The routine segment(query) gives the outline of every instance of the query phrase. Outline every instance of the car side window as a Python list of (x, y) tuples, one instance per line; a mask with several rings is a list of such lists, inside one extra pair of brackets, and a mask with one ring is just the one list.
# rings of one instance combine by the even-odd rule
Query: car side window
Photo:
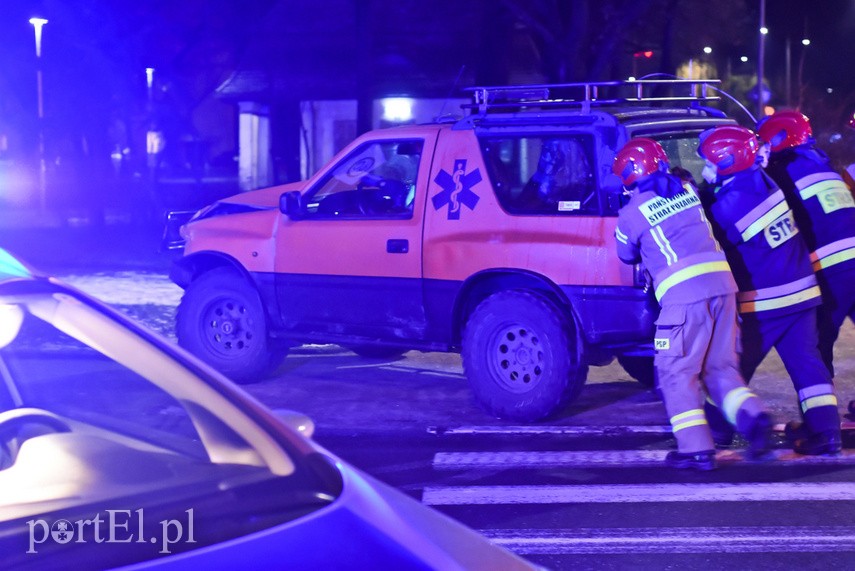
[(579, 135), (524, 135), (526, 136), (480, 137), (480, 144), (485, 163), (498, 199), (503, 208), (511, 214), (526, 215), (566, 215), (599, 213), (591, 137)]
[(422, 154), (423, 140), (403, 140), (386, 140), (367, 143), (356, 149), (330, 171), (305, 197), (305, 217), (315, 219), (412, 219), (418, 169)]

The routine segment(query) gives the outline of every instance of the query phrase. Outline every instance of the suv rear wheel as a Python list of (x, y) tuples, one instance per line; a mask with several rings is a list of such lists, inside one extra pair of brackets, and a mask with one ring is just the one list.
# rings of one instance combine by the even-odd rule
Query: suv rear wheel
[(578, 395), (586, 379), (587, 366), (580, 364), (571, 324), (552, 302), (533, 292), (512, 290), (493, 294), (478, 305), (471, 315), (464, 329), (462, 353), (464, 368), (476, 399), (481, 406), (498, 417), (529, 422), (541, 419), (557, 411)]
[(258, 293), (252, 284), (229, 268), (218, 268), (205, 273), (190, 283), (183, 296), (177, 311), (176, 332), (179, 344), (235, 381), (245, 383), (259, 380), (278, 366), (287, 353), (287, 349), (274, 346), (268, 337), (265, 313)]

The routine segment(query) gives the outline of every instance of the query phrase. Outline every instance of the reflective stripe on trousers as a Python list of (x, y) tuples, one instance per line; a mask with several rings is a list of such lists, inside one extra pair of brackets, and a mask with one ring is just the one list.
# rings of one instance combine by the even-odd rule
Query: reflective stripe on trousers
[(670, 422), (672, 426), (672, 431), (676, 433), (681, 430), (684, 430), (696, 426), (707, 425), (707, 423), (703, 409), (697, 408), (676, 415), (670, 418)]
[(802, 413), (805, 414), (810, 410), (826, 406), (832, 406), (836, 408), (838, 404), (833, 385), (829, 384), (817, 384), (798, 391)]

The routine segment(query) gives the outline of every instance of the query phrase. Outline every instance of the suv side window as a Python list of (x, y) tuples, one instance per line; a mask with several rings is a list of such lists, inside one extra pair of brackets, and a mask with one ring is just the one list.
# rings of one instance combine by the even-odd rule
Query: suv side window
[(503, 208), (511, 214), (522, 215), (565, 215), (598, 213), (599, 209), (594, 171), (593, 142), (591, 137), (579, 135), (533, 135), (500, 136), (483, 136), (479, 139), (484, 160), (498, 199)]
[(423, 140), (384, 140), (364, 144), (351, 153), (328, 173), (305, 197), (305, 217), (316, 219), (412, 219), (418, 169), (423, 147)]

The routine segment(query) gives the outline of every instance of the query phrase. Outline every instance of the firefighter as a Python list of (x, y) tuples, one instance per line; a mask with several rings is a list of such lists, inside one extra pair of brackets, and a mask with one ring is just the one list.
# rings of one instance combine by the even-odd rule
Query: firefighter
[[(782, 189), (793, 211), (796, 223), (808, 246), (813, 266), (822, 291), (824, 304), (819, 311), (820, 352), (833, 377), (833, 348), (842, 325), (847, 316), (855, 322), (855, 199), (841, 176), (831, 165), (827, 156), (815, 146), (809, 119), (797, 110), (779, 111), (758, 123), (758, 136), (771, 145), (772, 154), (766, 171)], [(790, 425), (791, 432), (798, 427)]]
[[(818, 348), (817, 309), (822, 300), (804, 240), (782, 191), (757, 163), (758, 141), (753, 131), (734, 125), (711, 128), (700, 135), (699, 155), (706, 160), (704, 178), (715, 187), (708, 209), (711, 223), (728, 259), (739, 288), (738, 303), (742, 324), (741, 371), (747, 383), (765, 356), (775, 346), (798, 393), (803, 423), (802, 430), (792, 436), (793, 449), (798, 453), (810, 455), (835, 454), (841, 450), (840, 419), (830, 372), (825, 366)], [(719, 431), (722, 424), (718, 421), (713, 407), (708, 405), (707, 410), (714, 431)], [(727, 432), (719, 432), (720, 440), (727, 441)]]
[(627, 264), (643, 263), (652, 276), (656, 295), (661, 307), (655, 335), (655, 365), (663, 398), (678, 448), (666, 455), (666, 463), (672, 467), (710, 470), (715, 468), (715, 447), (703, 408), (704, 390), (722, 408), (728, 420), (748, 439), (750, 456), (759, 457), (768, 452), (771, 421), (760, 401), (746, 386), (739, 372), (737, 350), (738, 330), (735, 293), (737, 289), (727, 261), (708, 224), (696, 190), (692, 185), (667, 172), (668, 156), (655, 140), (635, 137), (617, 153), (613, 168), (631, 194), (629, 201), (620, 211), (615, 233), (618, 257)]

